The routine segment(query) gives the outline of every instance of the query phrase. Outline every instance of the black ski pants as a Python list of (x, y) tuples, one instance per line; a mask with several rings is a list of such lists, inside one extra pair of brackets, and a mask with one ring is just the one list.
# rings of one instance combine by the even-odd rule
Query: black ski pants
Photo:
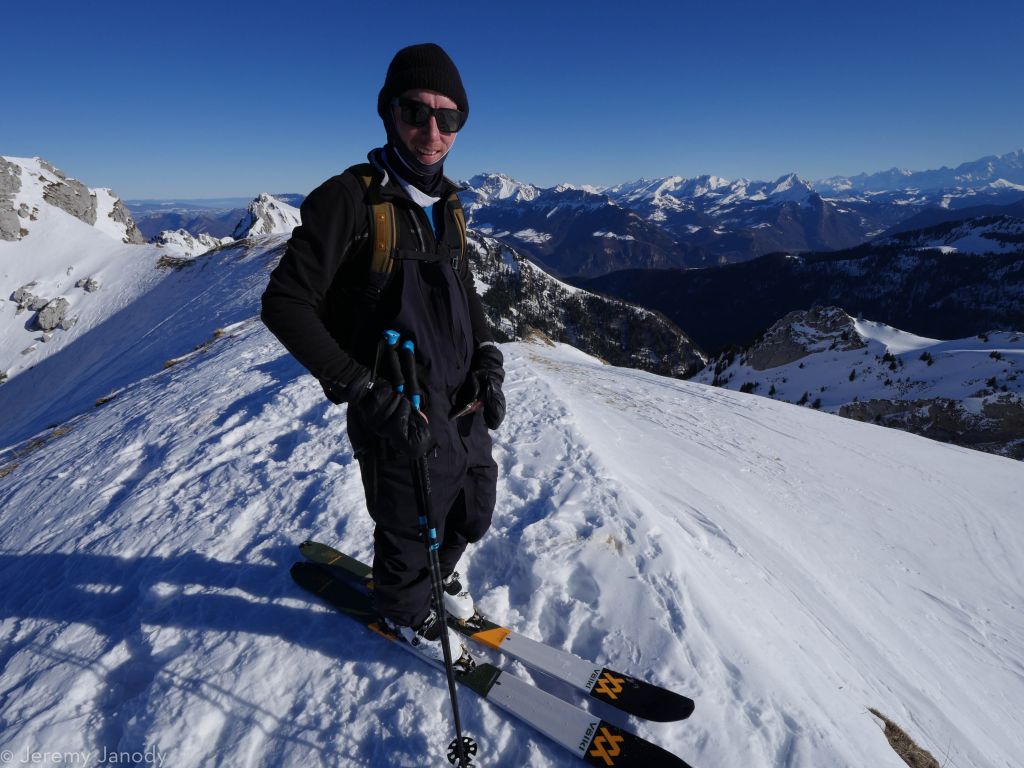
[[(417, 626), (427, 617), (431, 603), (429, 562), (413, 478), (415, 467), (412, 459), (396, 456), (385, 448), (360, 452), (357, 456), (369, 512), (375, 523), (373, 571), (375, 608), (379, 614), (400, 625)], [(497, 469), (489, 451), (489, 437), (484, 433), (488, 450), (474, 461), (474, 452), (467, 453), (460, 444), (434, 448), (427, 456), (434, 519), (440, 544), (438, 555), (443, 577), (451, 573), (469, 544), (480, 539), (489, 527), (494, 507)]]

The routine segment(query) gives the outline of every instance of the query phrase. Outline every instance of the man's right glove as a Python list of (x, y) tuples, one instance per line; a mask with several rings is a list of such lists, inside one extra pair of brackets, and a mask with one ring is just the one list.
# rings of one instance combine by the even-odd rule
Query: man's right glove
[(402, 454), (418, 458), (426, 454), (435, 443), (426, 416), (414, 409), (408, 399), (396, 392), (386, 380), (380, 379), (371, 385), (368, 371), (364, 372), (346, 386), (324, 385), (325, 394), (335, 402), (346, 402), (366, 426), (378, 436), (387, 440), (393, 449)]

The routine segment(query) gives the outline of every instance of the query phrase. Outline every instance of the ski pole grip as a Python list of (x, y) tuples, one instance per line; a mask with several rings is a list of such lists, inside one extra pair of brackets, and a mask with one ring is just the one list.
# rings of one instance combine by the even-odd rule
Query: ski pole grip
[(416, 410), (420, 410), (422, 398), (418, 380), (418, 376), (415, 361), (415, 348), (414, 344), (411, 340), (407, 340), (401, 344), (400, 353), (401, 366), (405, 379), (408, 384), (408, 389), (407, 394), (413, 406)]
[(402, 374), (402, 369), (398, 355), (398, 345), (400, 337), (399, 332), (392, 330), (386, 330), (383, 335), (383, 339), (387, 352), (385, 356), (386, 360), (386, 376), (396, 392), (401, 393), (404, 391), (404, 387), (405, 381)]

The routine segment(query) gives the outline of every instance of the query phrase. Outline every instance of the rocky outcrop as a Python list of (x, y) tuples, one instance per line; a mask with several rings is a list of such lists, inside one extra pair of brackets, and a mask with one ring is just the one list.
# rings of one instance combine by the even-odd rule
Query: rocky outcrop
[(46, 303), (39, 311), (33, 322), (33, 328), (46, 332), (61, 328), (66, 329), (70, 328), (74, 321), (68, 319), (69, 302), (64, 297), (58, 297)]
[(700, 369), (706, 361), (699, 348), (679, 329), (661, 315), (618, 300), (604, 298), (569, 286), (548, 275), (517, 251), (494, 239), (470, 232), (469, 254), (487, 316), (499, 341), (518, 340), (538, 333), (551, 339), (567, 343), (615, 365), (637, 368), (664, 375), (681, 377)]
[(151, 239), (152, 243), (187, 257), (194, 257), (233, 241), (231, 237), (220, 238), (204, 233), (194, 235), (184, 229), (164, 230)]
[(32, 291), (36, 286), (35, 281), (22, 286), (14, 291), (9, 299), (17, 304), (17, 312), (21, 312), (26, 310), (37, 311), (48, 303), (49, 299), (36, 295)]
[(1024, 459), (1024, 401), (1017, 393), (1006, 393), (984, 400), (979, 413), (968, 410), (962, 403), (946, 398), (906, 401), (881, 399), (845, 404), (839, 410), (839, 415), (856, 420), (897, 428), (937, 440), (1008, 456), (1017, 459)]
[(844, 351), (863, 348), (867, 345), (856, 332), (851, 318), (842, 309), (835, 307), (815, 307), (808, 311), (791, 312), (776, 323), (745, 353), (745, 362), (753, 369), (761, 371), (797, 361), (811, 354), (825, 349)]
[(87, 292), (97, 292), (102, 285), (95, 278), (82, 278), (75, 282), (75, 287), (81, 288)]
[[(30, 322), (28, 327), (47, 333), (57, 329), (68, 330), (76, 323), (77, 317), (69, 316), (70, 304), (66, 298), (60, 297), (52, 299), (37, 295), (32, 292), (37, 283), (29, 283), (19, 288), (11, 294), (10, 299), (17, 304), (16, 313), (21, 313), (27, 310), (37, 312), (36, 316)], [(99, 283), (91, 278), (80, 280), (75, 284), (88, 290), (95, 290), (99, 288)]]
[(127, 208), (119, 198), (115, 199), (113, 210), (109, 215), (111, 219), (125, 227), (126, 233), (124, 239), (125, 243), (142, 244), (146, 242), (145, 237), (138, 228)]
[(60, 178), (60, 181), (45, 185), (43, 196), (45, 201), (61, 209), (91, 226), (95, 225), (97, 218), (97, 202), (95, 194), (78, 180), (68, 179), (59, 171), (48, 164), (41, 162), (41, 164)]
[(0, 157), (0, 240), (14, 241), (21, 239), (21, 224), (13, 204), (15, 194), (21, 189), (21, 167)]

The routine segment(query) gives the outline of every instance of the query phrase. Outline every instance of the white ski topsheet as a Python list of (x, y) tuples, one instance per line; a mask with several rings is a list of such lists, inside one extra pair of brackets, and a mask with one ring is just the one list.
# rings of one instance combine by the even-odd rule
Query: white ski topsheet
[(603, 668), (563, 650), (532, 639), (511, 630), (497, 646), (504, 654), (520, 660), (532, 667), (554, 676), (588, 693), (598, 680)]
[[(494, 438), (500, 478), (493, 528), (459, 565), (483, 610), (530, 636), (696, 698), (697, 710), (686, 723), (622, 723), (697, 766), (900, 766), (866, 707), (880, 708), (946, 764), (967, 768), (1014, 765), (1023, 752), (1024, 640), (1020, 596), (1024, 591), (1023, 464), (761, 398), (602, 365), (570, 348), (506, 344), (508, 418)], [(372, 530), (340, 407), (336, 407), (255, 319), (242, 323), (166, 370), (146, 362), (171, 358), (150, 323), (147, 346), (123, 348), (115, 364), (122, 387), (116, 400), (65, 422), (66, 434), (0, 454), (0, 656), (3, 666), (0, 750), (74, 752), (147, 751), (172, 766), (422, 766), (424, 753), (440, 754), (451, 738), (445, 691), (435, 674), (297, 589), (287, 574), (298, 541), (316, 537), (368, 561)], [(462, 706), (466, 729), (479, 737), (492, 766), (570, 766), (574, 758), (473, 696)], [(210, 283), (208, 301), (240, 283), (226, 279)], [(245, 282), (254, 317), (259, 279)], [(188, 312), (198, 332), (203, 303)], [(90, 378), (76, 384), (91, 399)]]

